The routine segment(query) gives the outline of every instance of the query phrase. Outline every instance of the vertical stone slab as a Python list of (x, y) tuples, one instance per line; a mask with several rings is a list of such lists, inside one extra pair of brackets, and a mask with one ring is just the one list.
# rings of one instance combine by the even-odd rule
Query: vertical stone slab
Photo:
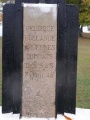
[(23, 78), (22, 97), (22, 116), (30, 117), (49, 118), (55, 117), (55, 100), (56, 80), (56, 67), (57, 39), (57, 5), (55, 4), (23, 4)]

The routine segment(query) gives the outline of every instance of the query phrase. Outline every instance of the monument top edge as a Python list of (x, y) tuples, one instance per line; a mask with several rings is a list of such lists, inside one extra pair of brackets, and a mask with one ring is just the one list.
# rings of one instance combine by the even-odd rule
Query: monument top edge
[(52, 4), (40, 3), (36, 4), (26, 3), (22, 3), (23, 7), (47, 7), (45, 6), (50, 7), (57, 7), (57, 4)]

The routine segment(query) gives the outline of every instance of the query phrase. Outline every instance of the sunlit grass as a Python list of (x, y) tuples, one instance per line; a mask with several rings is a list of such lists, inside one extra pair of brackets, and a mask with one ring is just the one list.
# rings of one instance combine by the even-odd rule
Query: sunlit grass
[(90, 108), (90, 39), (83, 38), (79, 38), (78, 45), (78, 72), (77, 87), (77, 107), (86, 108)]

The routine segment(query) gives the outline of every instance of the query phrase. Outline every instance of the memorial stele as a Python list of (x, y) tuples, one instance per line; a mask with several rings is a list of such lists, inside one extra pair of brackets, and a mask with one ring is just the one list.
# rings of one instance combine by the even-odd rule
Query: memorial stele
[(29, 4), (23, 3), (23, 77), (22, 96), (22, 116), (26, 117), (35, 118), (55, 118), (55, 101), (56, 81), (56, 63), (57, 43), (57, 4)]

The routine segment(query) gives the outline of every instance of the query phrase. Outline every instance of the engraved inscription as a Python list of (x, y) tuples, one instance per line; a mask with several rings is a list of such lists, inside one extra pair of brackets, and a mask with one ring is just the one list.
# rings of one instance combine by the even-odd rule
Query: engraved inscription
[(35, 117), (46, 118), (55, 117), (55, 96), (56, 76), (56, 58), (57, 38), (57, 5), (53, 5), (47, 4), (49, 5), (39, 4), (24, 4), (24, 8), (23, 15), (24, 16), (23, 21), (23, 66), (23, 75), (22, 102), (22, 115), (28, 117)]

